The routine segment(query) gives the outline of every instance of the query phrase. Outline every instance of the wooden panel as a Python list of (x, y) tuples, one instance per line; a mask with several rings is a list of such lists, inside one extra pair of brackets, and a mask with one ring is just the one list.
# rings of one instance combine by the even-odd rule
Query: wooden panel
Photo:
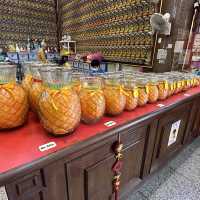
[(43, 172), (43, 176), (45, 179), (45, 187), (48, 188), (47, 199), (48, 200), (68, 200), (67, 193), (67, 183), (65, 169), (64, 162), (62, 161), (58, 161), (44, 168)]
[[(69, 198), (70, 200), (85, 199), (97, 200), (108, 199), (112, 197), (112, 182), (113, 176), (112, 167), (115, 161), (114, 154), (112, 150), (113, 145), (117, 138), (113, 138), (109, 143), (90, 153), (67, 164), (68, 184)], [(126, 131), (126, 135), (124, 130), (121, 134), (121, 140), (125, 147), (123, 151), (124, 157), (123, 156), (122, 183), (122, 187), (126, 185), (130, 181), (134, 182), (138, 182), (140, 180), (144, 151), (144, 147), (149, 124), (142, 127), (138, 127), (137, 129), (131, 128)]]
[(8, 195), (9, 200), (32, 200), (32, 199), (37, 200), (44, 200), (45, 192), (44, 184), (42, 175), (40, 171), (36, 171), (13, 182), (7, 185), (6, 184), (6, 188)]
[[(167, 161), (168, 156), (169, 157), (175, 152), (182, 147), (183, 144), (184, 136), (186, 132), (187, 125), (190, 114), (190, 110), (193, 104), (189, 103), (175, 109), (168, 113), (159, 120), (158, 130), (157, 135), (154, 152), (153, 161), (154, 165), (156, 161), (157, 166), (155, 167), (158, 167), (163, 161)], [(173, 144), (169, 145), (168, 144), (170, 134), (172, 125), (173, 124), (179, 120), (181, 121), (176, 141)]]

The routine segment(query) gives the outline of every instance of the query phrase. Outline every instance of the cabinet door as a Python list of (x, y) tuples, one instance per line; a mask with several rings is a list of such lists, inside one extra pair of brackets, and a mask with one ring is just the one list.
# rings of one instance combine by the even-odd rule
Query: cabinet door
[(182, 147), (184, 138), (190, 115), (190, 111), (192, 107), (192, 103), (188, 103), (173, 110), (169, 112), (160, 118), (159, 122), (157, 136), (154, 150), (153, 163), (154, 167), (158, 168), (157, 167), (169, 158), (178, 150)]
[(42, 175), (40, 170), (38, 170), (15, 181), (11, 183), (6, 185), (6, 188), (9, 200), (46, 200), (45, 196), (46, 192), (44, 186)]
[[(114, 173), (113, 175), (112, 168), (115, 161), (114, 154), (112, 150), (113, 145), (116, 141), (116, 139), (109, 142), (98, 149), (85, 155), (80, 158), (74, 160), (66, 165), (67, 170), (69, 199), (72, 200), (107, 200), (112, 199), (112, 184)], [(140, 177), (141, 173), (142, 165), (143, 161), (144, 149), (147, 133), (149, 130), (147, 124), (146, 126), (140, 127), (136, 129), (130, 128), (124, 132), (120, 133), (121, 137), (121, 140), (124, 145), (123, 154), (123, 163), (121, 181), (121, 188), (125, 187), (127, 183), (131, 182), (133, 183), (137, 183), (141, 181)]]

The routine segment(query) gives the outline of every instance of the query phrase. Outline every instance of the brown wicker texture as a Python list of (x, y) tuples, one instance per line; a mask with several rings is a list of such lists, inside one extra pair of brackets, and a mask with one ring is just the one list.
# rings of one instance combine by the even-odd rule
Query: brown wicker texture
[(139, 96), (138, 91), (138, 89), (134, 90), (129, 89), (125, 89), (126, 97), (126, 103), (125, 110), (130, 111), (134, 110), (138, 105), (138, 94)]
[(104, 94), (106, 102), (106, 114), (113, 116), (119, 115), (120, 114), (124, 111), (126, 104), (126, 97), (124, 93), (120, 88), (116, 87), (109, 86), (105, 86), (104, 90)]
[(158, 100), (159, 96), (159, 91), (157, 85), (149, 85), (148, 87), (147, 85), (149, 92), (149, 97), (148, 102), (150, 103), (154, 103)]
[(101, 89), (94, 90), (88, 89), (83, 88), (80, 92), (80, 100), (81, 104), (82, 120), (86, 123), (94, 123), (100, 120), (104, 114), (105, 110), (105, 100), (103, 92)]
[(77, 126), (79, 125), (81, 117), (81, 110), (80, 101), (78, 96), (74, 91), (70, 89), (54, 90), (46, 89), (42, 94), (40, 99), (39, 102), (39, 115), (42, 123), (44, 127), (48, 132), (53, 134), (56, 135), (63, 135), (68, 134), (74, 131)]
[(139, 93), (138, 104), (139, 106), (143, 106), (147, 104), (148, 102), (148, 96), (149, 96), (146, 88), (145, 87), (143, 88), (139, 88)]
[(0, 113), (0, 129), (9, 129), (18, 127), (24, 124), (26, 120), (28, 111), (28, 99), (27, 94), (22, 87), (16, 84), (3, 84), (5, 85), (0, 85), (0, 108), (1, 106)]
[(22, 81), (22, 87), (29, 93), (30, 90), (32, 85), (32, 76), (30, 75), (26, 75)]
[(42, 83), (40, 82), (34, 82), (31, 87), (30, 89), (29, 96), (29, 100), (32, 111), (37, 112), (38, 108), (39, 99), (44, 89)]
[(167, 84), (167, 86), (163, 83), (159, 83), (159, 88), (158, 86), (159, 90), (159, 98), (157, 99), (162, 100), (163, 100), (167, 99), (169, 91), (169, 87)]

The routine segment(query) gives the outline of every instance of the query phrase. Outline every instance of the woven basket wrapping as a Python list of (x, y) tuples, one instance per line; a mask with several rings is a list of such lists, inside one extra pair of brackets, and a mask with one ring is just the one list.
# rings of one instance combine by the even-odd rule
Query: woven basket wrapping
[(30, 90), (32, 85), (32, 76), (30, 75), (26, 75), (22, 81), (22, 87), (29, 93)]
[(147, 97), (149, 97), (148, 102), (150, 103), (154, 103), (158, 100), (159, 96), (159, 91), (157, 85), (149, 85), (148, 88), (149, 92), (149, 96)]
[(168, 96), (169, 88), (166, 88), (164, 84), (159, 84), (159, 88), (158, 86), (159, 90), (159, 98), (157, 99), (162, 100), (168, 99), (167, 98)]
[(30, 106), (32, 110), (32, 111), (37, 112), (38, 108), (39, 99), (44, 89), (42, 83), (40, 82), (34, 82), (31, 87), (29, 93), (29, 98)]
[(106, 102), (106, 114), (113, 116), (121, 114), (124, 110), (126, 105), (126, 97), (122, 90), (118, 87), (106, 86), (104, 88), (104, 94)]
[(148, 92), (147, 92), (145, 87), (143, 88), (139, 88), (139, 93), (138, 104), (139, 106), (143, 106), (147, 104), (148, 102)]
[(83, 88), (80, 92), (80, 96), (79, 94), (81, 104), (82, 120), (86, 123), (94, 123), (101, 119), (104, 114), (105, 110), (105, 100), (104, 95), (101, 89), (92, 90)]
[(135, 90), (125, 89), (125, 93), (127, 94), (126, 97), (126, 103), (125, 110), (130, 111), (134, 110), (138, 105), (138, 89), (137, 91)]
[(74, 131), (75, 129), (79, 124), (81, 116), (81, 110), (80, 101), (78, 96), (73, 90), (69, 89), (64, 90), (64, 89), (60, 90), (56, 90), (46, 89), (45, 90), (42, 94), (39, 101), (39, 115), (42, 123), (45, 129), (49, 132), (55, 135), (61, 135), (68, 134)]
[(8, 129), (15, 128), (19, 126), (23, 125), (26, 120), (28, 111), (28, 99), (27, 94), (22, 87), (16, 84), (3, 84), (5, 85), (0, 85), (0, 108), (1, 106), (0, 113), (0, 129)]

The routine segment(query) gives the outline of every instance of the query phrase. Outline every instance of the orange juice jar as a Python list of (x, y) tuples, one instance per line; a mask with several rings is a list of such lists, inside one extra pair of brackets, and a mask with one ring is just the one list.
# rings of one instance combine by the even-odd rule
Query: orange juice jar
[(72, 88), (78, 95), (80, 93), (81, 87), (81, 77), (82, 79), (85, 75), (83, 73), (79, 72), (73, 72), (72, 75)]
[(28, 111), (28, 99), (27, 94), (23, 88), (18, 84), (16, 82), (16, 66), (10, 65), (0, 65), (0, 107), (1, 105), (0, 114), (0, 129), (9, 129), (18, 127), (24, 124), (26, 120)]
[(86, 77), (81, 79), (82, 86), (80, 92), (79, 96), (80, 98), (81, 108), (82, 118), (81, 116), (82, 121), (89, 124), (94, 123), (95, 123), (100, 120), (103, 116), (105, 111), (105, 100), (102, 88), (102, 82), (100, 78), (96, 77)]
[(45, 67), (40, 69), (40, 72), (43, 82), (44, 89), (39, 99), (39, 116), (42, 123), (44, 127), (48, 132), (58, 136), (72, 133), (80, 123), (81, 115), (81, 111), (80, 100), (78, 96), (71, 86), (71, 71), (68, 70), (62, 67)]

